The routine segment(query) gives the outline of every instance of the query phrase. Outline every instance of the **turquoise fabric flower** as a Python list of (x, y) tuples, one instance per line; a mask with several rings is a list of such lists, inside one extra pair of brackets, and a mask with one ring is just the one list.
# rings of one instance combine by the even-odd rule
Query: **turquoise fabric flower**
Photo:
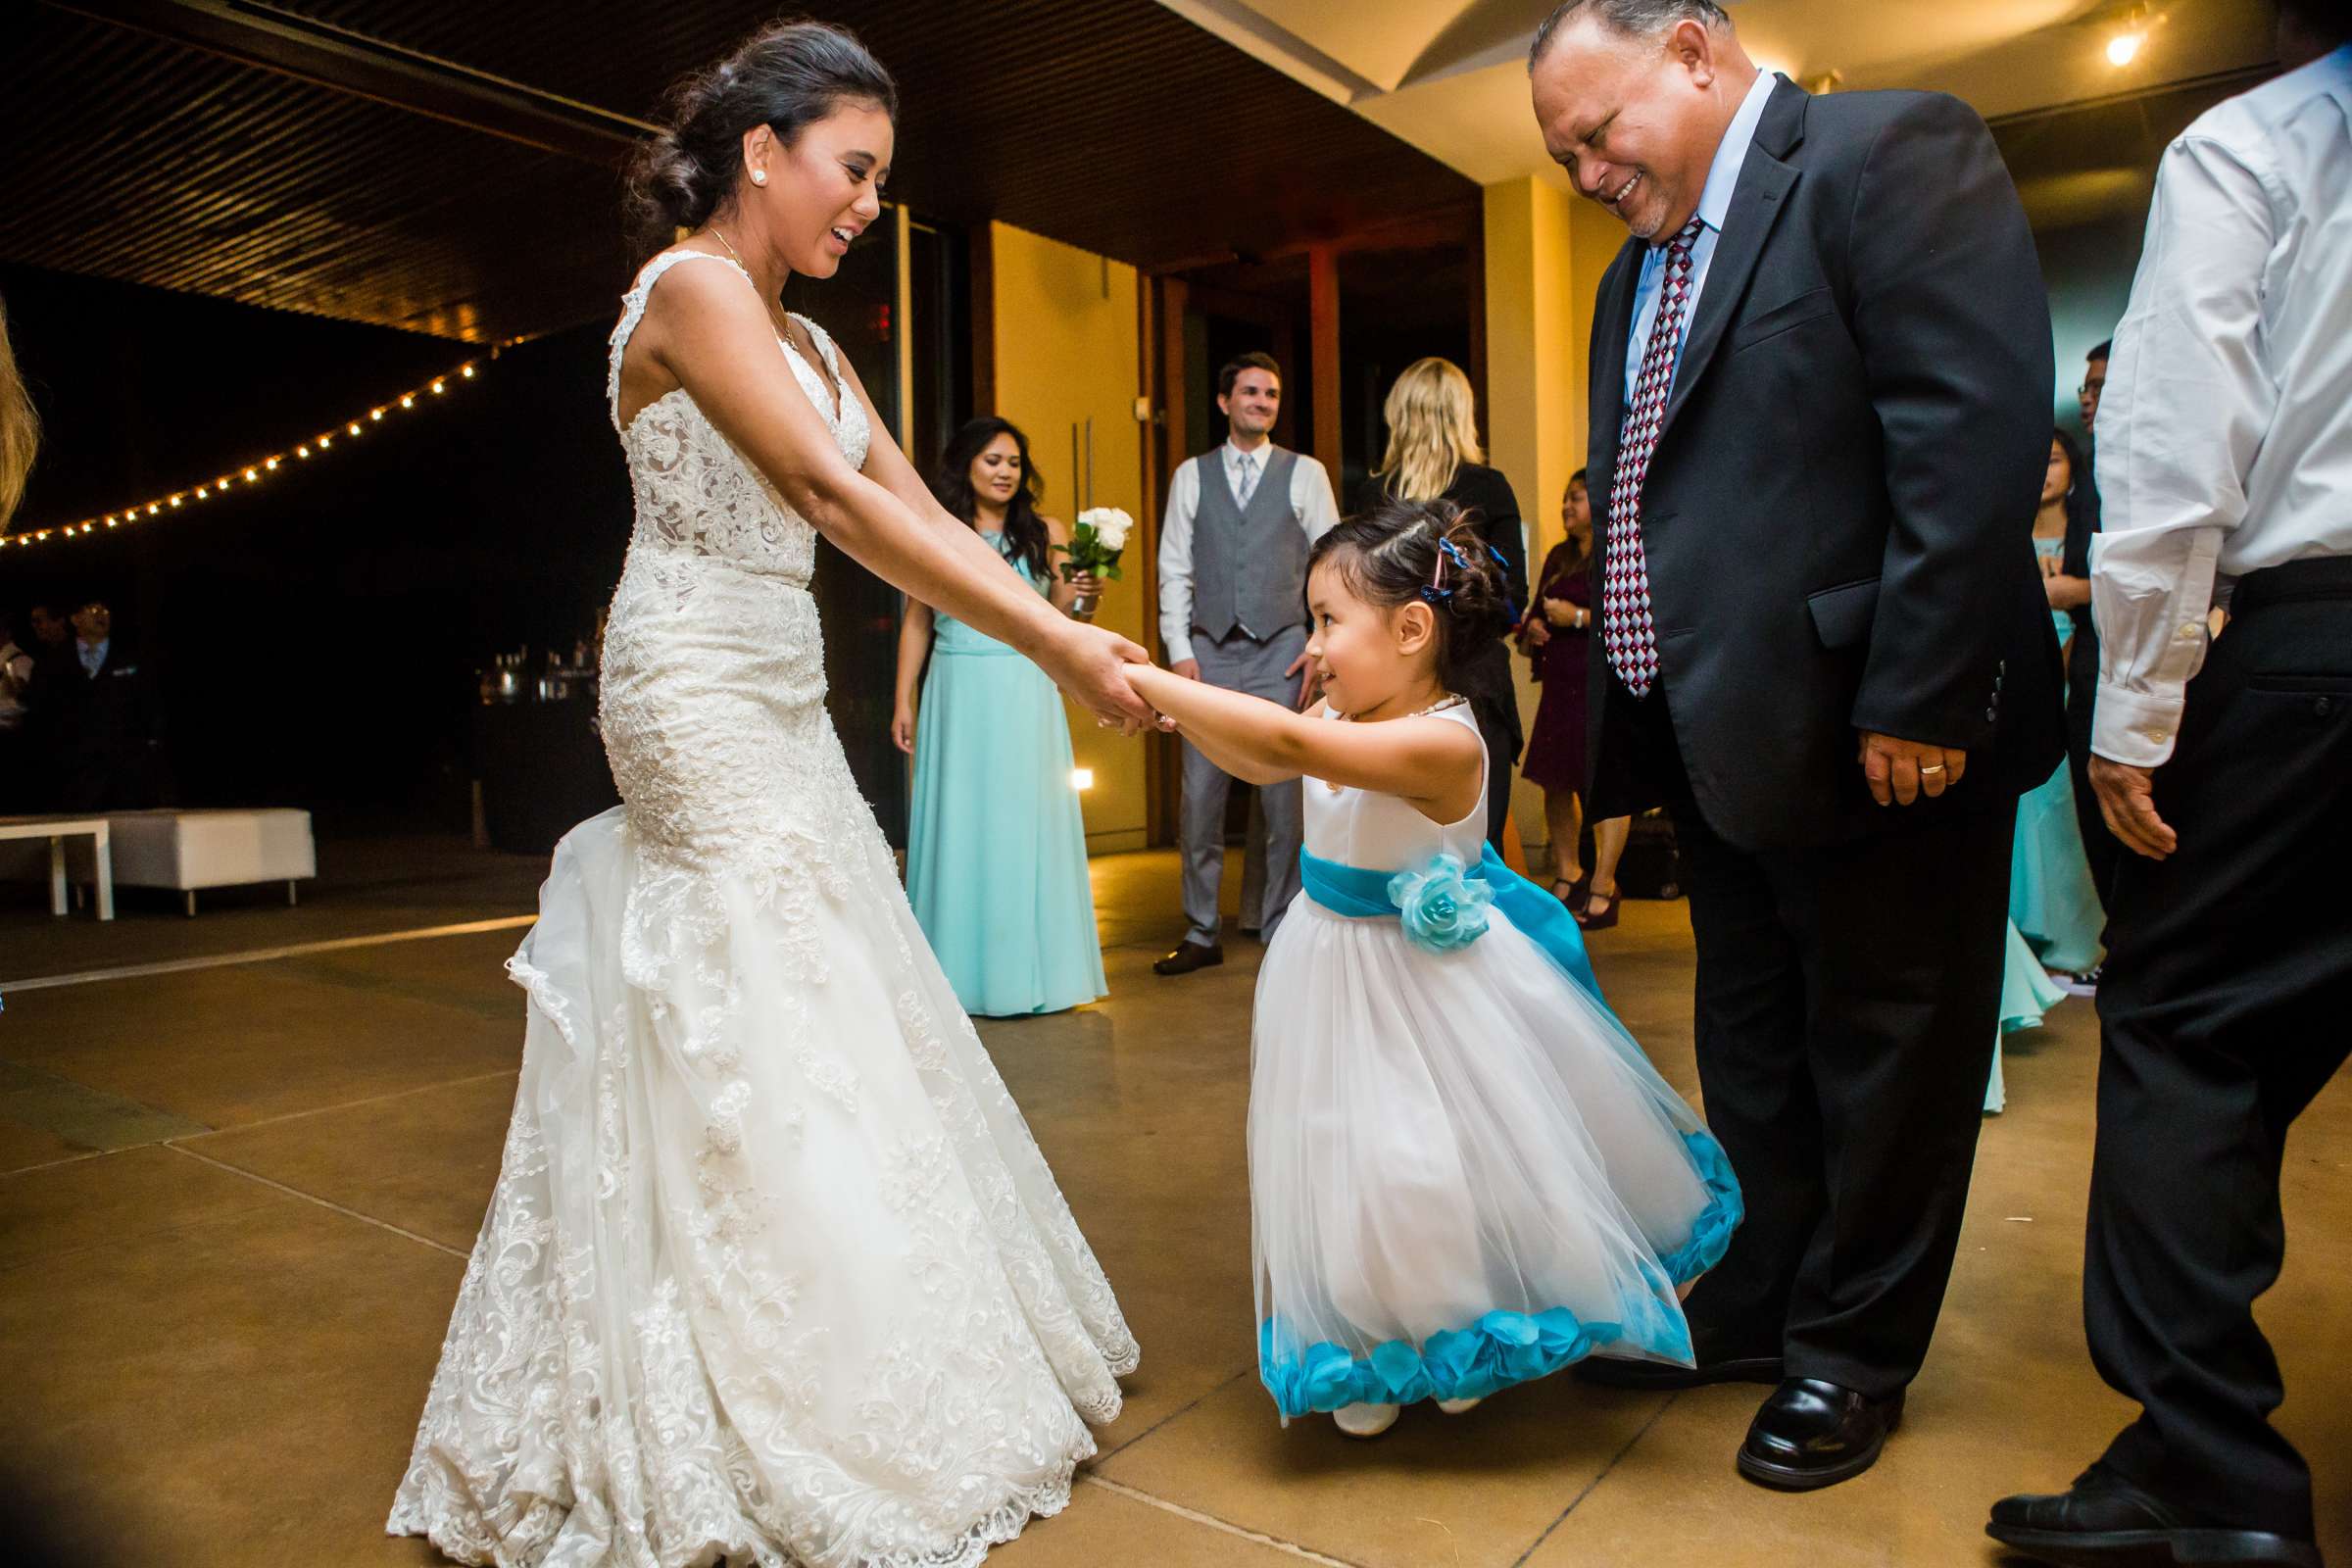
[(1491, 1310), (1468, 1328), (1435, 1333), (1418, 1351), (1409, 1341), (1392, 1339), (1360, 1357), (1328, 1341), (1307, 1347), (1288, 1324), (1269, 1319), (1260, 1325), (1260, 1376), (1285, 1418), (1328, 1411), (1354, 1402), (1407, 1404), (1423, 1400), (1482, 1397), (1513, 1385), (1547, 1376), (1604, 1347), (1620, 1346), (1687, 1362), (1689, 1344), (1678, 1313), (1665, 1303), (1650, 1302), (1649, 1321), (1637, 1331), (1633, 1313), (1627, 1323), (1582, 1323), (1568, 1308), (1556, 1307), (1532, 1314), (1504, 1309)]
[(1488, 883), (1468, 878), (1465, 863), (1456, 856), (1441, 853), (1422, 871), (1401, 870), (1390, 879), (1386, 892), (1396, 906), (1406, 939), (1432, 953), (1444, 953), (1467, 946), (1486, 932), (1494, 894)]

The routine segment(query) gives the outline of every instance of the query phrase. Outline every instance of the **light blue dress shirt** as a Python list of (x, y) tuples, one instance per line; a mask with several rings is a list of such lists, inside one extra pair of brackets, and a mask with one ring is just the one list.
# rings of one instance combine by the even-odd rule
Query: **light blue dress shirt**
[(77, 650), (80, 662), (87, 676), (94, 678), (103, 667), (111, 642), (111, 639), (101, 639), (97, 644), (77, 643)]
[[(1780, 77), (1760, 71), (1720, 142), (1695, 211), (1703, 226), (1692, 247), (1692, 313), (1701, 299), (1712, 257), (1764, 108)], [(1626, 362), (1626, 398), (1629, 408), (1657, 314), (1669, 245), (1673, 237), (1670, 233), (1644, 252), (1635, 302), (1635, 310)]]

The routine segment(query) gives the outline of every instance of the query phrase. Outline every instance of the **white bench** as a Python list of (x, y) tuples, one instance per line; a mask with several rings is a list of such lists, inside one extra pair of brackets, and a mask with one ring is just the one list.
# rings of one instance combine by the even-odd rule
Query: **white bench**
[(100, 920), (114, 919), (112, 866), (110, 849), (111, 825), (109, 818), (36, 817), (0, 817), (0, 840), (28, 840), (46, 838), (49, 843), (49, 872), (52, 911), (56, 916), (68, 913), (66, 839), (85, 836), (92, 839), (91, 875), (96, 891), (97, 915)]
[[(182, 893), (188, 915), (197, 913), (197, 893), (205, 889), (285, 881), (290, 905), (297, 901), (299, 881), (317, 876), (316, 854), (309, 811), (291, 808), (163, 809), (110, 812), (94, 821), (111, 839), (111, 877), (102, 880), (92, 875), (100, 868), (78, 844), (71, 846), (71, 871), (75, 881), (98, 881), (102, 907), (112, 908), (112, 885), (167, 888)], [(58, 832), (65, 818), (51, 818), (17, 835)], [(62, 884), (63, 872), (53, 871), (53, 890)], [(31, 867), (18, 866), (20, 876)]]

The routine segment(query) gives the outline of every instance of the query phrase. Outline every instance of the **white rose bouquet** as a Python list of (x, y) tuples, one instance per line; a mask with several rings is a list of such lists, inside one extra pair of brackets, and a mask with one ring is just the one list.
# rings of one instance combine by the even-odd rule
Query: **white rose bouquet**
[[(1090, 578), (1100, 581), (1112, 581), (1121, 578), (1120, 559), (1134, 525), (1131, 515), (1117, 508), (1092, 508), (1079, 513), (1070, 544), (1053, 547), (1068, 558), (1060, 567), (1064, 580), (1075, 582)], [(1100, 593), (1081, 592), (1071, 607), (1071, 613), (1079, 619), (1091, 619), (1100, 606)]]

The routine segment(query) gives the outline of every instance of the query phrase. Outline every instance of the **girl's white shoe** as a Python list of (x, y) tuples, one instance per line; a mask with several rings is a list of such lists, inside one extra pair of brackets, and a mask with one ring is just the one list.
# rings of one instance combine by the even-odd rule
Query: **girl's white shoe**
[(1333, 1411), (1333, 1420), (1342, 1433), (1352, 1438), (1369, 1439), (1381, 1435), (1391, 1428), (1398, 1418), (1399, 1407), (1394, 1404), (1357, 1402), (1343, 1406)]
[(1463, 1399), (1438, 1400), (1438, 1406), (1443, 1413), (1449, 1415), (1461, 1414), (1475, 1407), (1482, 1402), (1483, 1396)]

